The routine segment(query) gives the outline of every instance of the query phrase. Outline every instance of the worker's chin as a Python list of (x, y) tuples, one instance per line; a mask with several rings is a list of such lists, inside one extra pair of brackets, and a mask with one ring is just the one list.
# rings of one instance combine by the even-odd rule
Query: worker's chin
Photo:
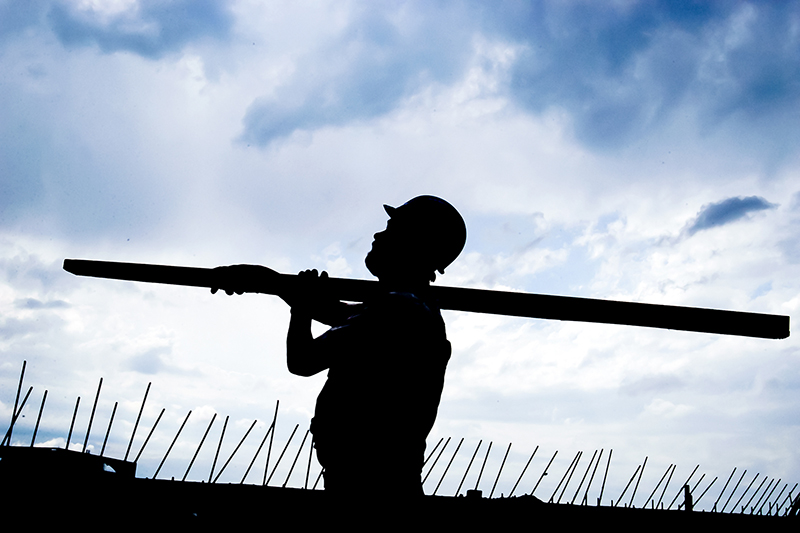
[(367, 255), (365, 259), (365, 265), (370, 273), (377, 277), (380, 277), (380, 263), (373, 249)]

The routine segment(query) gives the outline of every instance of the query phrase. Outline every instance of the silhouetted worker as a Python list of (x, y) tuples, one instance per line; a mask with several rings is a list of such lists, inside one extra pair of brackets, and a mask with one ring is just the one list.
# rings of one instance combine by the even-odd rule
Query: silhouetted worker
[[(378, 490), (404, 496), (422, 494), (420, 475), (424, 459), (425, 440), (435, 421), (451, 350), (439, 309), (428, 298), (429, 283), (458, 256), (465, 243), (466, 229), (461, 216), (448, 202), (432, 196), (420, 196), (397, 208), (384, 206), (390, 218), (384, 231), (377, 233), (365, 261), (370, 272), (378, 278), (383, 292), (374, 300), (356, 305), (317, 305), (294, 302), (287, 340), (287, 361), (290, 372), (308, 377), (328, 368), (328, 378), (318, 398), (311, 428), (319, 461), (325, 469), (325, 489), (337, 492)], [(312, 338), (310, 326), (315, 315), (333, 327), (316, 339)], [(312, 270), (305, 276), (316, 276)]]
[[(466, 241), (466, 229), (463, 219), (452, 205), (437, 197), (419, 196), (396, 208), (384, 206), (389, 218), (386, 229), (376, 234), (365, 263), (369, 271), (378, 278), (381, 291), (377, 297), (362, 304), (347, 304), (326, 298), (323, 291), (326, 274), (311, 270), (300, 273), (307, 281), (304, 292), (280, 295), (292, 306), (287, 341), (287, 365), (290, 372), (302, 376), (311, 376), (328, 369), (328, 379), (318, 397), (311, 427), (320, 464), (324, 467), (325, 489), (338, 495), (363, 495), (376, 491), (387, 497), (413, 497), (422, 495), (421, 476), (426, 439), (435, 421), (443, 387), (445, 371), (451, 350), (439, 309), (429, 297), (429, 285), (460, 253)], [(328, 325), (332, 328), (315, 339), (311, 332), (312, 318)]]

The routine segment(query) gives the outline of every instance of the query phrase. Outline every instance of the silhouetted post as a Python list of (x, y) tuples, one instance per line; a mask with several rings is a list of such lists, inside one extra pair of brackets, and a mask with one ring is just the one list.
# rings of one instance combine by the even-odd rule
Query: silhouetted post
[(76, 418), (79, 406), (80, 401), (80, 397), (77, 397), (77, 399), (74, 411), (69, 430), (68, 435), (66, 442), (65, 449), (69, 450), (68, 449)]
[(149, 382), (137, 417), (126, 452), (123, 460), (127, 461), (128, 456), (133, 442), (135, 437), (136, 432), (141, 418), (146, 401), (152, 382)]
[(118, 402), (115, 402), (112, 412), (104, 439), (102, 449), (101, 447), (100, 457), (102, 457), (105, 449), (110, 432), (116, 411), (118, 406)]
[(538, 449), (538, 444), (524, 467), (520, 475), (509, 494), (509, 497), (511, 497), (522, 478), (530, 463)]
[(181, 481), (185, 481), (187, 477), (189, 472), (192, 467), (201, 448), (215, 420), (217, 413), (214, 413), (210, 422), (193, 456)]
[(167, 458), (189, 418), (191, 414), (192, 410), (189, 410), (184, 420), (170, 445), (167, 450), (158, 467), (153, 476), (153, 479), (156, 479), (159, 472), (165, 462)]
[(241, 446), (257, 422), (255, 419), (231, 454), (228, 459), (218, 473), (213, 482), (215, 483), (221, 475)]
[(35, 427), (31, 441), (30, 447), (34, 447), (34, 443), (38, 430), (45, 403), (47, 396), (48, 391), (45, 389), (43, 397), (38, 414), (36, 423)]
[[(699, 463), (694, 469), (685, 482), (682, 486), (690, 484), (689, 483), (689, 482), (698, 468), (699, 468)], [(679, 489), (678, 493), (676, 495), (670, 504), (667, 509), (670, 509), (680, 495), (682, 489)]]
[(33, 387), (31, 386), (25, 396), (18, 410), (13, 413), (11, 423), (2, 441), (3, 445), (11, 446), (11, 437), (13, 429), (33, 389)]
[(657, 502), (655, 506), (657, 509), (660, 505), (663, 510), (663, 506), (662, 501), (672, 477), (676, 469), (677, 465), (673, 465), (672, 469), (666, 482), (663, 489), (658, 502)]
[(685, 505), (685, 511), (689, 512), (693, 511), (693, 504), (691, 491), (690, 486), (687, 484), (683, 486), (684, 497), (685, 499), (684, 503)]
[(701, 494), (694, 502), (694, 503), (695, 508), (699, 502), (709, 489), (711, 488), (718, 478), (718, 476), (717, 475)]
[(133, 462), (137, 463), (144, 450), (156, 428), (162, 417), (165, 411), (163, 407), (155, 422), (148, 434), (143, 444), (135, 458)]
[(87, 453), (87, 447), (89, 438), (98, 401), (103, 381), (103, 379), (101, 376), (99, 383), (98, 388), (91, 412), (89, 423), (85, 437), (82, 453)]
[(482, 443), (482, 440), (480, 440), (470, 460), (462, 478), (458, 486), (454, 496), (457, 496), (467, 476), (473, 462)]

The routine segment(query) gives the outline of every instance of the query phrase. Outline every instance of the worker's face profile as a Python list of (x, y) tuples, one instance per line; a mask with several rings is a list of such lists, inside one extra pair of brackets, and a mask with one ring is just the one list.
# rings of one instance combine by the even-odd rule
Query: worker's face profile
[(392, 218), (388, 221), (385, 229), (375, 234), (371, 249), (366, 256), (365, 263), (369, 271), (377, 278), (407, 268), (419, 259), (416, 247), (419, 237), (412, 224), (401, 219)]

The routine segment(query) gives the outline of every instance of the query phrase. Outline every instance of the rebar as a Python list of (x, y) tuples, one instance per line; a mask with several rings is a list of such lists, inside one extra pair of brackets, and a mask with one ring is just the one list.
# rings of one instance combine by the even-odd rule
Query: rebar
[(154, 424), (150, 430), (145, 440), (136, 457), (133, 462), (137, 463), (150, 439), (153, 434), (165, 411), (165, 408), (162, 409), (156, 420)]
[(442, 436), (437, 443), (425, 459), (422, 466), (424, 468), (428, 461), (438, 448), (444, 439)]
[(27, 361), (24, 359), (22, 367), (17, 390), (15, 398), (14, 407), (12, 411), (12, 419), (8, 430), (1, 444), (5, 445), (7, 441), (10, 446), (14, 426), (18, 415), (18, 404), (22, 386), (24, 379), (24, 375)]
[(292, 464), (287, 475), (286, 479), (281, 487), (285, 488), (289, 480), (297, 461), (304, 446), (305, 441), (310, 433), (310, 428), (304, 436), (300, 446)]
[(187, 477), (189, 472), (192, 467), (201, 448), (215, 420), (217, 413), (214, 413), (210, 422), (189, 464), (185, 473), (182, 478), (182, 481), (185, 481)]
[(115, 415), (118, 406), (118, 402), (115, 402), (112, 412), (104, 439), (102, 449), (101, 447), (100, 457), (102, 457), (105, 449), (110, 432)]
[(92, 409), (89, 422), (86, 433), (82, 452), (85, 453), (87, 452), (87, 447), (89, 438), (98, 401), (103, 381), (103, 379), (101, 376), (99, 383), (98, 388)]
[(149, 382), (136, 420), (126, 452), (123, 460), (127, 461), (128, 456), (135, 437), (136, 432), (141, 418), (146, 401), (152, 382)]
[(629, 507), (633, 507), (633, 501), (636, 493), (638, 489), (639, 484), (643, 475), (644, 470), (645, 470), (648, 457), (646, 456), (642, 466), (642, 468), (640, 472), (630, 500), (629, 503)]
[(703, 492), (694, 502), (694, 503), (695, 508), (701, 499), (716, 481), (719, 477), (717, 475)]
[(753, 499), (758, 493), (761, 488), (768, 478), (765, 475), (765, 477), (759, 485), (758, 487), (748, 501), (742, 508), (742, 515), (745, 511), (749, 506)]
[(572, 469), (576, 461), (579, 457), (581, 452), (579, 451), (573, 459), (562, 477), (548, 501), (550, 503), (552, 503), (562, 484)]
[(747, 493), (752, 485), (761, 473), (757, 473), (756, 475), (750, 483), (737, 501), (736, 504), (734, 504), (732, 512), (735, 512), (739, 504), (744, 497)]
[(73, 415), (71, 422), (70, 427), (66, 441), (65, 449), (69, 450), (68, 449), (74, 427), (74, 425), (78, 410), (80, 401), (80, 397), (77, 397), (77, 399)]
[(449, 443), (452, 437), (448, 437), (439, 453), (425, 476), (422, 481), (422, 484), (424, 484), (432, 472), (436, 465), (439, 459)]
[(556, 503), (560, 503), (561, 499), (563, 496), (573, 475), (576, 470), (580, 460), (582, 456), (583, 451), (579, 451), (577, 458), (571, 470), (562, 490)]
[(655, 508), (661, 507), (663, 509), (662, 501), (667, 489), (673, 475), (676, 470), (677, 465), (673, 465), (670, 473), (665, 484), (661, 494), (659, 500), (655, 505)]
[(608, 456), (607, 465), (605, 471), (601, 488), (601, 491), (597, 501), (598, 501), (598, 506), (601, 506), (600, 505), (604, 491), (605, 483), (606, 485), (607, 475), (609, 470), (611, 458), (613, 453), (613, 449), (611, 449)]
[(626, 485), (622, 493), (619, 497), (616, 504), (612, 505), (615, 507), (618, 506), (622, 498), (632, 482), (638, 473), (642, 465), (638, 465), (634, 473)]
[(433, 495), (435, 495), (444, 479), (446, 475), (462, 444), (463, 444), (464, 438), (462, 437), (453, 455), (447, 465), (442, 476), (437, 484), (436, 488), (434, 490)]
[(240, 482), (240, 484), (243, 484), (245, 480), (256, 460), (259, 453), (266, 441), (266, 440), (271, 434), (275, 426), (270, 425), (264, 437), (258, 447), (253, 457)]
[[(730, 500), (733, 496), (739, 485), (743, 479), (747, 471), (747, 469), (745, 469), (742, 474), (739, 480), (736, 484), (727, 500), (722, 509), (720, 512), (724, 512), (726, 507)], [(734, 508), (735, 510), (735, 506), (734, 504)]]
[(37, 419), (31, 441), (30, 447), (33, 447), (38, 430), (43, 411), (48, 392), (49, 391), (45, 390), (43, 396), (43, 397), (38, 414)]
[(677, 499), (683, 490), (683, 487), (687, 485), (693, 476), (696, 471), (699, 467), (699, 463), (694, 469), (687, 479), (681, 486), (681, 487), (673, 500), (670, 504), (667, 509), (670, 509), (671, 507)]
[(215, 468), (218, 458), (227, 425), (229, 419), (229, 415), (227, 415), (223, 425), (220, 438), (217, 449), (215, 453), (214, 459), (212, 463), (212, 466), (208, 481), (210, 483), (212, 479)]
[(237, 445), (232, 453), (222, 467), (215, 478), (214, 477), (213, 484), (217, 481), (234, 456), (238, 451), (241, 446), (257, 422), (257, 420), (254, 420), (250, 427)]
[(481, 469), (480, 469), (478, 478), (477, 478), (474, 490), (478, 491), (480, 481), (482, 477), (483, 472), (493, 443), (491, 440), (486, 453), (486, 454), (482, 463)]
[(556, 450), (553, 456), (546, 466), (546, 467), (540, 476), (540, 477), (537, 481), (530, 494), (533, 496), (540, 483), (544, 477), (546, 475), (549, 468), (556, 456), (558, 452), (558, 450)]
[(170, 445), (160, 463), (153, 476), (153, 479), (157, 479), (156, 478), (178, 438), (193, 411), (189, 410), (184, 420)]
[(453, 496), (457, 496), (466, 478), (480, 447), (482, 443), (482, 440), (480, 440), (470, 460), (462, 478)]
[(520, 482), (530, 463), (538, 450), (539, 446), (537, 445), (532, 454), (528, 460), (521, 473), (509, 494), (510, 498), (512, 496), (516, 488)]
[(729, 483), (736, 471), (737, 467), (734, 467), (734, 468), (724, 486), (717, 499), (714, 503), (712, 509), (712, 511), (716, 512), (717, 506), (718, 503), (727, 488), (727, 487)]
[(597, 450), (595, 450), (591, 458), (586, 470), (576, 491), (574, 496), (570, 503), (572, 505), (576, 499), (581, 489), (591, 467), (597, 454)]
[[(758, 510), (760, 515), (763, 505), (767, 503), (772, 494), (779, 485), (781, 480), (780, 478), (773, 487), (771, 491), (769, 493), (764, 500), (764, 502)], [(762, 500), (759, 500), (759, 504), (760, 502)], [(755, 505), (758, 506), (758, 503)], [(766, 489), (765, 492), (766, 494)]]
[(267, 483), (269, 483), (285, 453), (298, 428), (300, 427), (298, 423), (293, 430), (290, 436), (275, 465), (270, 475), (267, 479)]
[(11, 445), (11, 437), (13, 429), (34, 387), (31, 386), (25, 396), (22, 403), (19, 407), (19, 410), (15, 410), (12, 416), (11, 423), (2, 441), (2, 445)]
[(309, 455), (306, 474), (305, 479), (304, 486), (304, 490), (308, 490), (308, 483), (309, 479), (312, 460), (314, 447), (314, 438), (312, 434), (312, 440), (310, 444)]
[(498, 471), (496, 478), (489, 496), (489, 498), (491, 498), (493, 494), (500, 476), (509, 453), (512, 445), (512, 443), (509, 443), (509, 445), (507, 449), (503, 459), (501, 463), (500, 469)]
[(588, 484), (587, 485), (586, 490), (582, 499), (581, 505), (588, 504), (588, 493), (597, 469), (599, 465), (603, 454), (605, 449), (601, 449), (593, 470)]
[(263, 479), (262, 486), (266, 486), (267, 482), (267, 473), (269, 470), (269, 464), (274, 437), (276, 429), (276, 425), (279, 406), (279, 400), (276, 401), (276, 406), (271, 426), (273, 430), (270, 437), (270, 441), (267, 452)]
[(646, 508), (647, 505), (653, 497), (658, 488), (664, 480), (669, 472), (672, 468), (673, 464), (670, 464), (665, 472), (662, 476), (657, 484), (651, 493), (645, 501), (643, 508)]

